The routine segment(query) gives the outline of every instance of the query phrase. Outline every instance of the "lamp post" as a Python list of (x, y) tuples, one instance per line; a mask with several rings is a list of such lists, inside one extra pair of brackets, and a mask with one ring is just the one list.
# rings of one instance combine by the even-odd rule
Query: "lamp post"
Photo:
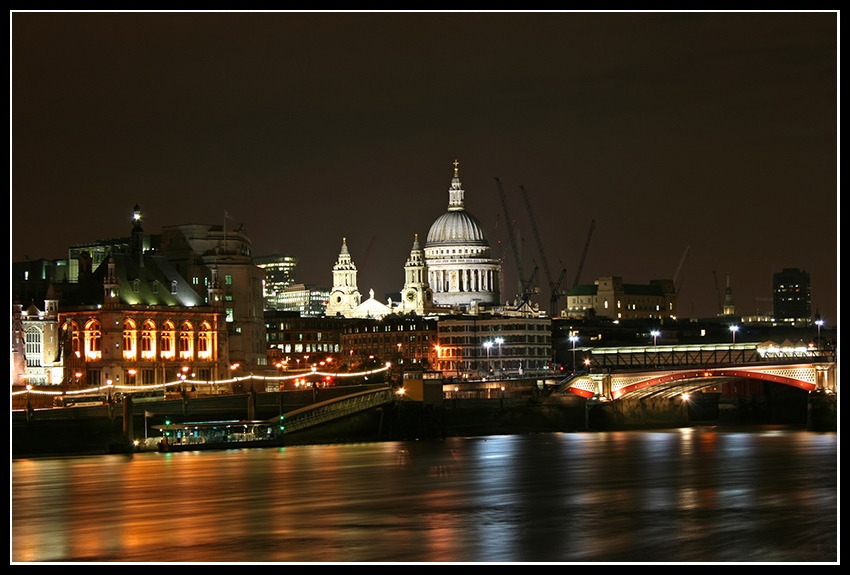
[(503, 375), (503, 366), (501, 352), (501, 347), (504, 340), (502, 337), (497, 337), (494, 341), (498, 346), (500, 376)]
[(232, 383), (231, 381), (231, 391), (234, 392), (241, 391), (242, 384), (237, 382), (237, 371), (240, 367), (240, 362), (235, 362), (230, 365)]
[(818, 351), (820, 351), (822, 346), (821, 345), (821, 327), (823, 326), (824, 322), (822, 319), (818, 318), (815, 322), (817, 326), (818, 334), (818, 343), (817, 347)]
[(572, 374), (575, 375), (576, 371), (575, 369), (576, 365), (576, 344), (578, 337), (574, 335), (570, 335), (569, 339), (572, 343)]
[(33, 414), (33, 409), (31, 401), (31, 397), (32, 385), (27, 383), (26, 388), (27, 392), (26, 399), (26, 415), (27, 421), (31, 421)]
[(656, 368), (658, 365), (658, 358), (657, 339), (661, 333), (657, 330), (653, 330), (651, 333), (652, 336), (654, 341), (655, 355), (655, 362)]
[(736, 334), (739, 329), (739, 326), (735, 325), (734, 325), (729, 328), (732, 333), (732, 342), (734, 346), (736, 339)]
[(106, 381), (107, 391), (107, 408), (109, 419), (112, 420), (114, 416), (113, 405), (112, 392), (113, 380), (108, 378)]
[(487, 352), (487, 363), (488, 375), (493, 372), (492, 371), (492, 366), (490, 358), (490, 352), (492, 345), (493, 347), (493, 342), (491, 341), (487, 341), (483, 344)]

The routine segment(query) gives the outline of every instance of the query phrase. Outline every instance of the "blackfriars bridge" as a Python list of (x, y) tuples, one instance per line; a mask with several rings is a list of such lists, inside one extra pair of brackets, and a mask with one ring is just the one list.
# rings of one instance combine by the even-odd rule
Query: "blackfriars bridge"
[(746, 382), (773, 382), (816, 393), (838, 394), (837, 364), (833, 353), (823, 353), (805, 346), (783, 345), (767, 342), (753, 343), (602, 348), (580, 348), (576, 350), (581, 356), (588, 370), (569, 377), (558, 386), (559, 390), (590, 398), (609, 400), (650, 398), (667, 398), (699, 391), (712, 391), (732, 395), (742, 392)]

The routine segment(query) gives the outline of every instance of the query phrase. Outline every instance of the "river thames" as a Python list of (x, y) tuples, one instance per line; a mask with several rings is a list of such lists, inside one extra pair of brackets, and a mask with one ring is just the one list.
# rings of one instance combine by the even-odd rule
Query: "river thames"
[(365, 443), (215, 451), (18, 459), (11, 461), (11, 563), (382, 563), (789, 563), (839, 563), (838, 434), (779, 427), (729, 429), (698, 427), (672, 430), (545, 434), (444, 439), (439, 441)]

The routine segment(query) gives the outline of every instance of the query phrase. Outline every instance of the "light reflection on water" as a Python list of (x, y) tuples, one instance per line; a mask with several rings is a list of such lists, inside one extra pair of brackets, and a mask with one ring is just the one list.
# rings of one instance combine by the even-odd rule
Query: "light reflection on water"
[(396, 442), (157, 454), (153, 453), (21, 460), (12, 461), (12, 562), (565, 562), (837, 562), (837, 434), (796, 430), (730, 431), (698, 428), (666, 431), (556, 434), (449, 439), (432, 442)]

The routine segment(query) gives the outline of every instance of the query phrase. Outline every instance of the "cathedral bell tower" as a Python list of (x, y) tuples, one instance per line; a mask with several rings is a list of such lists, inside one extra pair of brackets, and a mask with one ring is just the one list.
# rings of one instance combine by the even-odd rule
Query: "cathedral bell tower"
[(405, 265), (405, 283), (401, 293), (402, 298), (401, 303), (402, 312), (413, 312), (419, 315), (423, 315), (425, 309), (431, 307), (433, 302), (433, 293), (428, 283), (428, 277), (427, 268), (419, 242), (418, 234), (415, 234), (412, 248), (408, 259)]
[(329, 317), (340, 315), (345, 316), (350, 311), (357, 307), (361, 302), (361, 296), (357, 287), (357, 269), (352, 260), (344, 237), (337, 263), (333, 267), (333, 286), (331, 290), (325, 315)]

